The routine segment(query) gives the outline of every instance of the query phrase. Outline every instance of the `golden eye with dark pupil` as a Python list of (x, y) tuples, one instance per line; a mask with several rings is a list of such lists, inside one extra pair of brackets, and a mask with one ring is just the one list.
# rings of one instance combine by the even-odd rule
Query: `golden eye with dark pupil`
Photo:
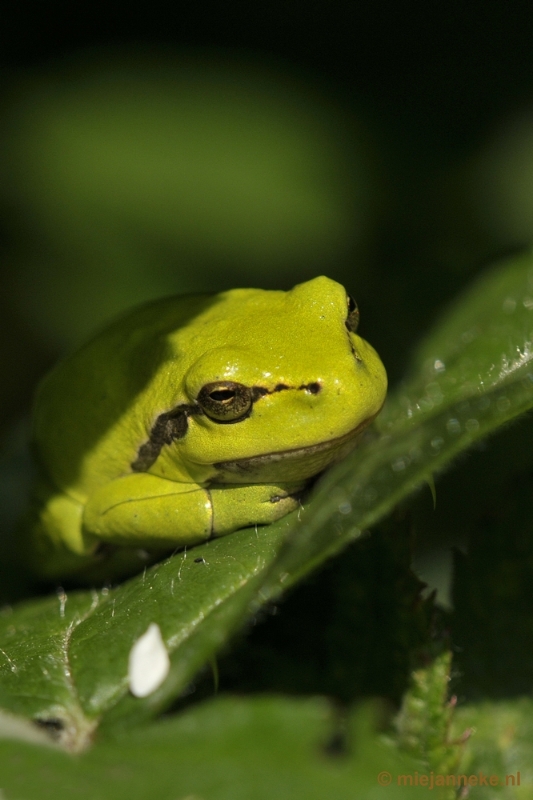
[(246, 418), (252, 408), (252, 393), (249, 388), (241, 384), (229, 381), (211, 383), (204, 386), (199, 393), (197, 401), (206, 415), (214, 421), (224, 423), (236, 422)]
[(347, 302), (348, 314), (345, 323), (347, 329), (351, 332), (355, 333), (357, 330), (359, 322), (359, 310), (356, 302), (351, 296), (347, 296)]

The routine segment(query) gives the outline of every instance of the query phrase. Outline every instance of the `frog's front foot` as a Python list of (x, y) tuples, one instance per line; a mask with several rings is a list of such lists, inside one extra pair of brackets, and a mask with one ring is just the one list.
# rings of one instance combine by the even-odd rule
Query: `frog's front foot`
[(265, 484), (243, 485), (232, 484), (218, 485), (214, 488), (209, 489), (213, 511), (212, 535), (220, 536), (235, 530), (255, 525), (264, 525), (272, 523), (298, 508), (300, 504), (300, 498), (305, 485), (300, 483), (281, 485)]

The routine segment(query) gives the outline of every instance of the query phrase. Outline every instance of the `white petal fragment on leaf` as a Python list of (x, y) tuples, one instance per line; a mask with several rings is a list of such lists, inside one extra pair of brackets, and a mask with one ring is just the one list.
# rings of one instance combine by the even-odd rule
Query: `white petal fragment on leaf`
[(134, 644), (130, 651), (128, 672), (130, 692), (138, 698), (146, 697), (155, 691), (164, 681), (169, 671), (170, 665), (170, 659), (161, 634), (159, 626), (155, 623), (151, 623), (146, 631)]

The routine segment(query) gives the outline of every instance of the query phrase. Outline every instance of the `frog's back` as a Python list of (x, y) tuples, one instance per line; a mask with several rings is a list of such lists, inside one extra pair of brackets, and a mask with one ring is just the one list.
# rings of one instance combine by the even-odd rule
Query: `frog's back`
[[(128, 471), (131, 463), (152, 422), (153, 414), (159, 410), (153, 407), (154, 385), (171, 358), (175, 383), (183, 374), (176, 348), (179, 344), (179, 333), (196, 317), (216, 302), (216, 295), (194, 295), (164, 299), (137, 308), (105, 329), (81, 349), (60, 363), (42, 382), (36, 398), (33, 436), (39, 463), (49, 481), (59, 490), (68, 491), (75, 499), (83, 500), (93, 488)], [(166, 402), (171, 403), (172, 399), (164, 396), (167, 379), (157, 397), (163, 411)], [(143, 394), (147, 395), (146, 403), (141, 402)]]

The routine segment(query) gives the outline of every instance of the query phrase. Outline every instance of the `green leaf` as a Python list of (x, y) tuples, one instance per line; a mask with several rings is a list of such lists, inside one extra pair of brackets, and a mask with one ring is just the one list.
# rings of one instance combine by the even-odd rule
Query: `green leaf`
[(70, 638), (74, 629), (98, 604), (99, 598), (98, 594), (85, 593), (72, 596), (67, 606), (62, 596), (20, 605), (13, 613), (9, 608), (4, 610), (0, 623), (0, 701), (3, 707), (18, 714), (26, 715), (54, 729), (60, 724), (63, 732), (63, 741), (66, 746), (76, 748), (77, 742), (86, 740), (95, 725), (84, 716), (78, 701), (70, 670)]
[[(286, 521), (275, 528), (240, 531), (225, 539), (217, 539), (173, 557), (120, 587), (110, 594), (105, 603), (73, 633), (71, 645), (73, 674), (81, 704), (89, 716), (99, 716), (117, 704), (113, 718), (138, 716), (156, 712), (181, 693), (195, 674), (224, 644), (230, 632), (246, 613), (259, 588), (257, 577), (274, 558), (288, 526)], [(127, 664), (129, 652), (134, 643), (153, 621), (158, 624), (171, 657), (170, 673), (162, 687), (144, 700), (128, 695)], [(233, 539), (233, 547), (228, 547), (229, 539)]]
[[(488, 403), (479, 401), (487, 395), (492, 396), (499, 405), (497, 416), (504, 420), (507, 411), (510, 419), (517, 413), (513, 403), (514, 393), (524, 384), (526, 395), (528, 383), (533, 383), (533, 254), (528, 252), (501, 263), (481, 276), (457, 301), (417, 350), (411, 366), (411, 376), (395, 395), (378, 421), (380, 429), (388, 432), (396, 426), (412, 426), (424, 418), (438, 415), (445, 408), (456, 406), (462, 401), (470, 401), (471, 417), (481, 423)], [(509, 389), (512, 394), (493, 392), (504, 387)], [(471, 424), (471, 433), (476, 434), (476, 425)]]
[[(405, 788), (397, 786), (397, 775), (415, 772), (416, 763), (398, 753), (392, 743), (375, 732), (376, 712), (370, 705), (359, 709), (341, 726), (328, 702), (321, 698), (290, 700), (277, 697), (265, 697), (251, 700), (226, 697), (193, 708), (179, 716), (121, 733), (97, 742), (91, 750), (75, 757), (45, 748), (0, 740), (0, 772), (3, 789), (8, 797), (23, 797), (29, 800), (55, 800), (58, 796), (92, 800), (134, 800), (154, 796), (161, 800), (307, 800), (351, 800), (355, 797), (371, 797), (380, 800), (406, 797)], [(340, 729), (348, 730), (346, 743), (339, 749), (336, 745)], [(385, 785), (379, 786), (379, 774)]]
[[(121, 701), (130, 714), (153, 712), (180, 693), (197, 671), (222, 645), (236, 619), (242, 619), (256, 591), (255, 577), (264, 568), (265, 560), (272, 560), (287, 526), (286, 522), (277, 526), (275, 533), (266, 528), (238, 532), (231, 537), (232, 547), (228, 549), (228, 539), (215, 540), (169, 559), (113, 590), (104, 589), (100, 592), (76, 592), (22, 605), (6, 612), (0, 620), (0, 697), (4, 707), (16, 713), (28, 715), (61, 729), (61, 740), (68, 747), (76, 751), (86, 746), (98, 718)], [(159, 625), (172, 659), (171, 672), (162, 688), (143, 701), (128, 695), (128, 657), (133, 644), (153, 621)]]
[(494, 776), (494, 785), (476, 787), (476, 796), (481, 800), (490, 800), (495, 797), (510, 800), (533, 800), (533, 699), (524, 697), (516, 699), (494, 702), (487, 701), (476, 705), (468, 705), (456, 710), (455, 727), (457, 731), (466, 731), (471, 734), (467, 740), (463, 771), (475, 775)]

